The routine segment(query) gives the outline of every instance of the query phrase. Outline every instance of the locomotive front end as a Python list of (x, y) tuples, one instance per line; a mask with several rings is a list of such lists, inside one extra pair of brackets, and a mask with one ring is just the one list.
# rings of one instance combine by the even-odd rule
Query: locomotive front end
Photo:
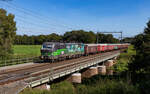
[(54, 46), (52, 43), (43, 43), (41, 50), (41, 57), (39, 57), (43, 60), (46, 60), (51, 58)]

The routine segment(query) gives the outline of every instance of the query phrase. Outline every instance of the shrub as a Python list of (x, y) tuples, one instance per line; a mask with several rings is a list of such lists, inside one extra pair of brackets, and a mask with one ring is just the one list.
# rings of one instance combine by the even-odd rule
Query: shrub
[(34, 89), (27, 89), (25, 90), (21, 93), (19, 94), (76, 94), (74, 92), (74, 88), (72, 84), (66, 81), (56, 84), (51, 85), (51, 90), (50, 91), (46, 90)]
[(137, 88), (138, 87), (136, 87), (132, 85), (130, 85), (126, 83), (121, 81), (109, 80), (103, 79), (105, 80), (101, 80), (97, 81), (98, 82), (94, 85), (80, 85), (76, 87), (76, 90), (77, 94), (139, 94), (139, 92)]

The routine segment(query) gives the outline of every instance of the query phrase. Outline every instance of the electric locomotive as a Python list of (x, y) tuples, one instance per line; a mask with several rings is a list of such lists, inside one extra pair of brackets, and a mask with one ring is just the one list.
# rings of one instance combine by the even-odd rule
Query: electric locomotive
[(43, 44), (41, 50), (41, 59), (46, 60), (56, 60), (60, 59), (64, 58), (63, 59), (75, 57), (79, 57), (83, 55), (84, 55), (84, 44), (80, 43), (62, 43), (50, 42), (46, 42), (44, 43)]

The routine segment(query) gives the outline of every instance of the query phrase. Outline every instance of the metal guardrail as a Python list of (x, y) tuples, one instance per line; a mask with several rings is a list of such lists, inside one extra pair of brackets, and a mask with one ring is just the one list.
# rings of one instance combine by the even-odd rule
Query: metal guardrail
[(21, 64), (25, 63), (29, 63), (34, 62), (39, 60), (39, 57), (33, 57), (29, 58), (24, 58), (18, 59), (20, 58), (16, 59), (4, 60), (0, 60), (0, 67), (3, 67), (13, 65)]
[(45, 74), (42, 74), (36, 77), (31, 77), (26, 81), (31, 83), (29, 83), (29, 87), (34, 87), (41, 84), (51, 81), (57, 78), (59, 78), (66, 75), (70, 74), (85, 68), (95, 65), (101, 62), (103, 62), (107, 60), (117, 56), (121, 54), (120, 53), (116, 53), (115, 55), (114, 53), (108, 56), (104, 56), (103, 59), (101, 56), (97, 57), (94, 58), (88, 61), (86, 61), (83, 63), (78, 64), (74, 64), (74, 65), (69, 67), (65, 67), (65, 68), (54, 71), (54, 67), (53, 69), (49, 69), (50, 72)]

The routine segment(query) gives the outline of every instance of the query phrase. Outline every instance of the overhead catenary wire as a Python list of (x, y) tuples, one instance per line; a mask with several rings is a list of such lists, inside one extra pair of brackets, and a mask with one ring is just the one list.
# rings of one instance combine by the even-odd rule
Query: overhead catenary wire
[[(16, 9), (18, 8), (12, 7), (11, 7), (8, 5), (5, 6), (9, 6), (8, 9), (11, 10), (15, 10), (23, 13), (25, 15), (23, 16), (17, 14), (19, 13), (15, 14), (16, 16), (17, 17), (22, 18), (22, 19), (27, 17), (28, 16), (32, 17), (32, 20), (36, 21), (42, 23), (46, 26), (49, 25), (53, 25), (48, 23), (47, 24), (44, 20), (43, 22), (43, 19), (37, 19), (36, 16), (32, 16), (28, 14), (23, 11)], [(32, 21), (32, 22), (33, 22), (34, 21)]]
[[(33, 27), (36, 28), (42, 28), (40, 29), (39, 30), (43, 29), (41, 30), (43, 31), (49, 32), (52, 31), (56, 31), (56, 28), (48, 26), (47, 24), (42, 24), (39, 22), (35, 20), (33, 21), (28, 20), (24, 19), (24, 17), (19, 15), (19, 17), (18, 14), (16, 14), (17, 18), (16, 16), (15, 20), (16, 18), (19, 24), (19, 26), (22, 25), (29, 25), (26, 27), (30, 28), (28, 27), (32, 27), (32, 32), (33, 31), (34, 31)], [(10, 7), (6, 7), (10, 9), (8, 10), (13, 10), (14, 8), (13, 9)], [(29, 30), (27, 31), (28, 33), (29, 31)], [(37, 32), (36, 30), (35, 34)], [(20, 25), (20, 23), (21, 23), (21, 24)], [(17, 27), (18, 27), (18, 26), (17, 25)], [(42, 33), (42, 32), (41, 31), (41, 33)], [(30, 30), (30, 31), (31, 31), (31, 30)]]
[[(74, 25), (70, 24), (69, 25), (72, 25), (70, 26), (69, 26), (67, 25), (65, 24), (67, 23), (62, 24), (63, 22), (61, 20), (61, 22), (56, 19), (54, 19), (54, 21), (53, 19), (49, 17), (41, 14), (39, 13), (26, 8), (24, 8), (20, 6), (19, 6), (16, 4), (11, 2), (9, 3), (19, 8), (28, 12), (29, 12), (29, 13), (34, 15), (35, 14), (39, 14), (34, 16), (36, 16), (43, 19), (43, 17), (45, 21), (48, 22), (52, 22), (52, 19), (53, 21), (54, 22), (58, 22), (53, 24), (57, 24), (57, 26), (66, 27), (64, 28), (72, 29), (72, 27), (71, 26), (74, 26), (78, 27), (76, 28), (82, 28), (78, 25)], [(59, 24), (58, 25), (58, 23), (59, 23)]]
[[(19, 34), (21, 30), (21, 32), (26, 32), (28, 35), (30, 31), (32, 33), (34, 34), (45, 34), (43, 33), (42, 32), (43, 31), (44, 31), (46, 30), (39, 29), (33, 28), (35, 29), (31, 28), (22, 26), (18, 26), (19, 30), (18, 31)], [(48, 31), (47, 29), (47, 34), (51, 34), (49, 32), (54, 30), (50, 30)], [(36, 30), (40, 30), (38, 31)], [(39, 31), (40, 31), (41, 31), (40, 33)], [(29, 34), (31, 35), (33, 34)], [(36, 32), (37, 33), (35, 33), (35, 32)]]
[[(70, 23), (69, 26), (64, 24), (61, 24), (61, 22), (58, 22), (56, 20), (53, 22), (57, 22), (57, 23), (58, 24), (53, 24), (52, 18), (49, 18), (40, 14), (41, 13), (37, 13), (29, 9), (26, 9), (22, 7), (18, 6), (18, 5), (11, 2), (3, 2), (4, 5), (5, 3), (5, 7), (6, 5), (8, 9), (17, 12), (15, 11), (19, 12), (15, 14), (16, 16), (17, 21), (19, 18), (19, 23), (23, 22), (27, 24), (31, 24), (28, 26), (32, 27), (31, 26), (37, 27), (39, 28), (39, 27), (43, 29), (48, 28), (51, 30), (55, 29), (55, 31), (64, 31), (62, 30), (67, 31), (69, 31), (76, 30), (72, 28), (74, 27), (70, 27)], [(26, 20), (27, 19), (30, 19), (28, 18), (32, 19), (32, 21)], [(20, 15), (23, 14), (24, 16), (24, 17)], [(82, 30), (80, 29), (82, 28), (78, 29), (78, 30)], [(25, 19), (22, 18), (27, 18)], [(64, 27), (63, 29), (61, 28)], [(59, 29), (61, 30), (56, 30)], [(27, 22), (28, 21), (30, 22)], [(89, 26), (88, 27), (89, 29)]]
[[(27, 9), (20, 7), (18, 7), (15, 3), (15, 5), (12, 3), (4, 3), (8, 6), (9, 4), (9, 6), (14, 8), (19, 11), (24, 13), (35, 18), (39, 18), (37, 19), (40, 20), (45, 23), (48, 24), (55, 26), (59, 26), (64, 27), (69, 29), (73, 29), (63, 24), (60, 24), (60, 22), (58, 23), (56, 24), (58, 25), (52, 24), (49, 23), (53, 21), (50, 21), (51, 18), (47, 19), (47, 17), (42, 16), (38, 13), (36, 13), (28, 9)], [(13, 5), (13, 6), (12, 7), (12, 5)], [(56, 23), (56, 20), (55, 21)]]

